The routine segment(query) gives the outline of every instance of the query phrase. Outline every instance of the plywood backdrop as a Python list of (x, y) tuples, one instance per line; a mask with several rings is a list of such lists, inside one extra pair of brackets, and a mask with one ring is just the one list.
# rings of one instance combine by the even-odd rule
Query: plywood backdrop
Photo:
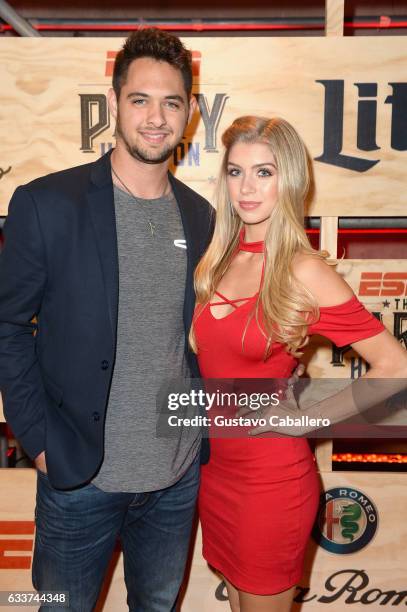
[[(362, 543), (366, 533), (366, 520), (377, 528), (369, 541), (353, 553), (329, 552), (311, 540), (308, 547), (305, 573), (299, 585), (297, 596), (299, 600), (309, 600), (294, 606), (295, 612), (319, 610), (337, 612), (349, 608), (355, 612), (362, 612), (367, 608), (373, 612), (389, 609), (404, 609), (407, 601), (407, 594), (405, 582), (405, 553), (407, 546), (407, 525), (403, 518), (407, 513), (407, 500), (404, 489), (405, 474), (375, 473), (373, 479), (371, 474), (337, 472), (321, 474), (321, 488), (326, 492), (335, 489), (346, 490), (358, 500), (368, 509), (367, 515), (363, 511), (354, 525), (355, 540)], [(2, 469), (0, 473), (0, 487), (2, 494), (2, 502), (0, 506), (0, 590), (28, 590), (32, 589), (30, 569), (33, 545), (35, 489), (35, 471), (28, 469), (10, 470)], [(201, 536), (198, 530), (185, 598), (181, 607), (182, 612), (227, 612), (229, 608), (221, 581), (208, 567), (201, 554)], [(124, 612), (127, 608), (121, 555), (112, 566), (97, 612)], [(346, 543), (335, 523), (332, 538), (341, 545)], [(331, 519), (334, 523), (339, 509), (333, 508)], [(24, 607), (12, 609), (21, 612), (37, 609)], [(350, 497), (346, 503), (354, 503)], [(327, 596), (331, 601), (322, 601)], [(344, 588), (348, 582), (348, 591)], [(374, 505), (369, 509), (370, 502)]]
[[(306, 142), (313, 158), (324, 158), (315, 162), (316, 194), (308, 214), (331, 216), (354, 216), (405, 215), (407, 192), (403, 185), (406, 173), (407, 139), (406, 114), (406, 37), (369, 38), (296, 38), (185, 38), (184, 43), (194, 51), (195, 93), (199, 96), (200, 110), (183, 144), (186, 155), (177, 171), (177, 176), (210, 199), (220, 160), (221, 134), (235, 117), (246, 114), (281, 115), (294, 124)], [(2, 139), (0, 155), (0, 214), (6, 214), (9, 199), (16, 186), (46, 173), (94, 160), (114, 142), (113, 125), (106, 113), (105, 96), (110, 84), (113, 59), (122, 41), (116, 38), (78, 39), (38, 39), (1, 38), (0, 57), (2, 89), (0, 124)], [(93, 138), (85, 137), (93, 129)]]
[[(361, 302), (382, 321), (386, 328), (407, 348), (407, 260), (377, 260), (343, 260), (337, 265), (337, 270), (349, 284)], [(366, 363), (351, 349), (344, 354), (340, 365), (335, 361), (334, 348), (330, 341), (314, 336), (311, 341), (305, 357), (310, 356), (307, 360), (307, 371), (312, 378), (357, 378), (366, 372)]]
[[(321, 228), (335, 251), (337, 216), (405, 216), (407, 198), (405, 186), (407, 137), (406, 116), (406, 38), (388, 38), (333, 38), (280, 39), (250, 38), (183, 39), (194, 52), (194, 90), (201, 108), (174, 159), (176, 176), (210, 199), (220, 161), (222, 132), (233, 119), (241, 114), (280, 115), (292, 122), (303, 137), (315, 162), (316, 192), (307, 214), (325, 217)], [(105, 106), (114, 55), (121, 43), (119, 39), (4, 39), (0, 39), (0, 58), (2, 85), (0, 171), (0, 215), (6, 215), (9, 199), (16, 186), (46, 173), (95, 160), (114, 143), (113, 126)], [(352, 554), (331, 553), (310, 541), (305, 573), (299, 589), (299, 599), (305, 600), (300, 610), (343, 610), (350, 604), (355, 612), (406, 606), (407, 596), (405, 585), (405, 552), (407, 545), (405, 479), (405, 474), (320, 472), (322, 489), (348, 490), (373, 501), (378, 526), (372, 541)], [(33, 470), (0, 470), (0, 590), (31, 588), (30, 572), (35, 494), (35, 474)], [(339, 268), (359, 297), (402, 342), (406, 332), (406, 269), (404, 261), (344, 261)], [(229, 608), (219, 578), (208, 568), (201, 555), (199, 530), (182, 612), (226, 612)], [(335, 368), (331, 362), (333, 346), (325, 341), (318, 341), (318, 350), (308, 364), (312, 377), (349, 378), (363, 374), (365, 366), (349, 351), (343, 357), (343, 367)], [(122, 561), (120, 557), (98, 611), (126, 610)], [(358, 524), (359, 535), (364, 533), (363, 512)]]

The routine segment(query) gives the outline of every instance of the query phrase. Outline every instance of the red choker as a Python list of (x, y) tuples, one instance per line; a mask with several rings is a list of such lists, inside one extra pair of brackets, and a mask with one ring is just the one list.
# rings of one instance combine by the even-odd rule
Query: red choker
[(239, 244), (238, 249), (244, 251), (256, 253), (260, 253), (264, 251), (264, 241), (252, 242), (245, 242), (244, 237), (245, 233), (243, 227), (239, 235)]

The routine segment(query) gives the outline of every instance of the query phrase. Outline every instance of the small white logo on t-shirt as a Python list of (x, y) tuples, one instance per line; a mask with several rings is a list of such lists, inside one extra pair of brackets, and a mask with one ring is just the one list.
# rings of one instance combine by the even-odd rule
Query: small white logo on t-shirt
[(185, 249), (187, 248), (186, 244), (186, 240), (184, 239), (175, 239), (174, 242), (174, 246)]

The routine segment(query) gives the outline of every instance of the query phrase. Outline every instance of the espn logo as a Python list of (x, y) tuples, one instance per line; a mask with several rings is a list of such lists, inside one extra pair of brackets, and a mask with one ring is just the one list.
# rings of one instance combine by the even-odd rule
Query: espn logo
[(391, 297), (407, 295), (407, 273), (401, 272), (363, 272), (361, 276), (359, 288), (359, 296), (382, 296)]
[[(116, 51), (107, 51), (106, 57), (105, 70), (105, 77), (113, 77), (113, 71), (115, 59), (118, 52)], [(198, 77), (200, 73), (201, 52), (197, 51), (192, 51), (192, 72), (194, 77)]]
[[(31, 560), (33, 545), (33, 538), (35, 526), (34, 521), (0, 521), (0, 570), (18, 569), (27, 570), (31, 568)], [(21, 537), (23, 536), (31, 536), (29, 537)]]

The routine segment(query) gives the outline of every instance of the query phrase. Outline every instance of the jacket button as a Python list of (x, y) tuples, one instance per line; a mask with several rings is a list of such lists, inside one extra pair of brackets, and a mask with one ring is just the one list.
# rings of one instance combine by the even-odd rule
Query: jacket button
[(100, 420), (100, 416), (99, 412), (93, 412), (92, 417), (93, 415), (93, 419), (96, 423), (97, 422)]
[(101, 363), (101, 369), (103, 370), (107, 370), (109, 366), (109, 362), (107, 360), (103, 360)]

